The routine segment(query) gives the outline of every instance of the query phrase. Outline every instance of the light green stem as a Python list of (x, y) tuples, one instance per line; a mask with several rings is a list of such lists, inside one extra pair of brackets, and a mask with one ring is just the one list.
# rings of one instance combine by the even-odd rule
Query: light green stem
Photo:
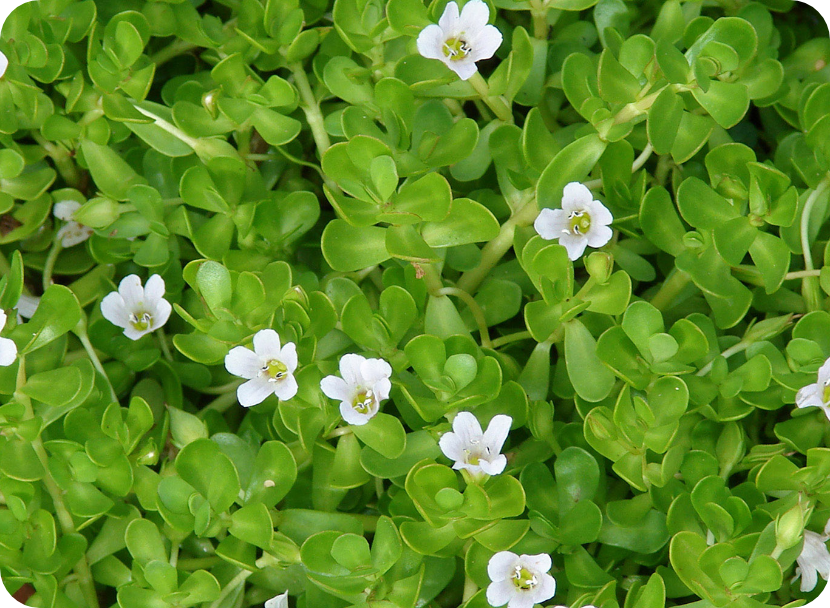
[(490, 96), (489, 87), (487, 83), (477, 70), (467, 81), (469, 82), (479, 95), (481, 99), (495, 114), (502, 121), (512, 124), (513, 122), (512, 110), (501, 96)]
[(538, 210), (534, 197), (528, 197), (515, 210), (513, 214), (501, 227), (498, 235), (492, 240), (488, 242), (482, 250), (482, 256), (481, 261), (477, 267), (464, 273), (460, 278), (457, 284), (458, 287), (472, 294), (489, 274), (492, 269), (501, 259), (512, 246), (516, 228), (532, 224), (538, 215)]
[(55, 265), (58, 257), (63, 248), (60, 240), (56, 236), (44, 264), (42, 275), (42, 284), (44, 292), (52, 285), (52, 277)]
[(330, 139), (324, 125), (324, 119), (318, 102), (312, 90), (305, 71), (302, 65), (298, 63), (290, 66), (301, 100), (303, 109), (312, 132), (320, 157), (331, 145)]
[(201, 410), (198, 414), (200, 418), (204, 417), (205, 413), (212, 410), (222, 413), (229, 409), (232, 406), (237, 403), (237, 396), (235, 391), (220, 395)]
[(691, 281), (691, 277), (686, 273), (676, 269), (663, 284), (657, 293), (651, 300), (651, 304), (659, 310), (663, 310), (670, 305), (676, 297), (687, 285)]
[(481, 345), (486, 348), (492, 348), (493, 345), (490, 339), (488, 327), (483, 309), (469, 293), (461, 289), (454, 287), (443, 287), (434, 294), (439, 296), (448, 295), (457, 297), (465, 303), (471, 312), (479, 330), (481, 341)]
[[(726, 359), (734, 355), (747, 349), (753, 342), (745, 342), (741, 341), (723, 351), (720, 356)], [(717, 357), (710, 361), (702, 368), (698, 371), (696, 375), (701, 377), (707, 375), (711, 370), (714, 365), (714, 363), (717, 359)]]
[(97, 372), (101, 374), (105, 380), (110, 391), (112, 400), (117, 403), (119, 402), (117, 395), (105, 370), (94, 348), (89, 339), (86, 329), (86, 323), (84, 322), (81, 328), (76, 327), (74, 332), (79, 339)]
[[(814, 270), (809, 238), (809, 231), (810, 215), (815, 204), (824, 194), (830, 186), (830, 175), (827, 175), (807, 198), (802, 212), (800, 224), (800, 234), (802, 250), (806, 271)], [(819, 282), (815, 276), (804, 276), (802, 286), (802, 290), (808, 309), (812, 311), (821, 309), (821, 295)]]
[(248, 577), (250, 577), (253, 573), (246, 570), (241, 570), (225, 587), (215, 601), (210, 606), (210, 608), (218, 608), (223, 602), (228, 595), (244, 584)]
[[(30, 443), (44, 471), (43, 482), (52, 500), (58, 520), (64, 535), (73, 535), (77, 533), (73, 518), (66, 506), (63, 497), (63, 492), (57, 484), (50, 471), (48, 455), (44, 447), (40, 434)], [(85, 553), (73, 567), (88, 608), (98, 608), (99, 604), (97, 594)], [(23, 406), (26, 420), (34, 418), (34, 413), (31, 402), (28, 396), (20, 390), (26, 384), (25, 357), (20, 355), (15, 395), (15, 399)]]
[(163, 355), (168, 362), (173, 362), (173, 357), (169, 347), (166, 334), (162, 326), (158, 330), (156, 338), (157, 338), (161, 351)]
[(496, 338), (491, 341), (491, 347), (496, 348), (515, 342), (533, 338), (529, 331), (525, 330)]

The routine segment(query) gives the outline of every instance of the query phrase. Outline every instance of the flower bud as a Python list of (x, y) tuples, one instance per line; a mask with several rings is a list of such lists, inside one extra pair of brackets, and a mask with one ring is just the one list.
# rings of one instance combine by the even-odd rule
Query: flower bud
[(587, 258), (585, 262), (586, 269), (591, 277), (599, 284), (605, 284), (608, 280), (612, 272), (614, 263), (614, 259), (611, 254), (604, 252), (593, 252)]
[(98, 197), (90, 200), (73, 213), (73, 219), (79, 223), (92, 228), (100, 229), (105, 228), (115, 222), (119, 217), (121, 213), (122, 205), (111, 199), (103, 197)]
[(746, 332), (743, 339), (744, 342), (756, 342), (770, 339), (776, 336), (785, 330), (792, 322), (793, 314), (788, 314), (763, 320), (751, 326)]
[(804, 526), (803, 512), (800, 503), (778, 517), (775, 524), (775, 535), (777, 547), (782, 551), (792, 548), (800, 542), (803, 536)]

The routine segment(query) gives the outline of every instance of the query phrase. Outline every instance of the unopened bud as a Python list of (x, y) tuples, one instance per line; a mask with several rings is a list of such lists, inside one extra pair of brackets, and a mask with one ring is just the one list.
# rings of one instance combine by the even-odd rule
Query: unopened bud
[(777, 546), (782, 552), (797, 545), (801, 541), (804, 530), (804, 525), (803, 512), (800, 503), (778, 517), (775, 524), (775, 536)]
[(99, 229), (109, 226), (117, 220), (121, 213), (121, 205), (115, 201), (111, 199), (103, 197), (98, 197), (90, 200), (73, 213), (73, 219), (79, 223), (92, 228)]
[(792, 323), (793, 315), (789, 314), (763, 320), (755, 324), (747, 330), (742, 341), (751, 343), (770, 339), (776, 336), (785, 330)]
[(585, 267), (591, 277), (599, 284), (605, 284), (608, 280), (612, 272), (614, 263), (614, 259), (611, 254), (604, 252), (594, 252), (589, 255), (585, 261)]

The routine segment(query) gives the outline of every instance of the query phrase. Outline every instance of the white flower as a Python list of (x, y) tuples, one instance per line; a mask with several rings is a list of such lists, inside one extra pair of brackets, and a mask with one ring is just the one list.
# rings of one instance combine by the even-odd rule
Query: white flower
[(804, 531), (803, 547), (800, 555), (797, 559), (797, 564), (795, 580), (800, 576), (802, 577), (800, 589), (803, 592), (813, 591), (817, 583), (817, 574), (821, 576), (825, 581), (830, 580), (830, 554), (825, 543), (830, 539), (830, 519), (824, 528), (824, 534), (819, 534), (808, 530)]
[(818, 372), (817, 382), (803, 387), (797, 392), (795, 400), (797, 407), (802, 408), (815, 406), (822, 408), (826, 416), (830, 419), (830, 359), (827, 359)]
[(22, 318), (31, 318), (34, 314), (40, 302), (40, 298), (23, 294), (22, 293), (15, 307), (20, 323)]
[(459, 412), (453, 420), (453, 431), (445, 433), (440, 439), (439, 445), (445, 456), (455, 461), (453, 468), (459, 470), (467, 470), (475, 477), (500, 474), (506, 468), (507, 460), (500, 452), (509, 432), (513, 419), (506, 415), (497, 415), (493, 417), (484, 433), (476, 417), (471, 412)]
[[(6, 338), (0, 338), (0, 366), (9, 366), (13, 364), (17, 356), (17, 348), (15, 343), (13, 340)], [(0, 310), (0, 331), (4, 328), (7, 320), (7, 314), (2, 310)]]
[(587, 246), (598, 248), (603, 246), (612, 238), (613, 232), (609, 226), (613, 220), (612, 214), (601, 202), (594, 200), (591, 191), (580, 182), (571, 182), (564, 187), (561, 209), (543, 209), (533, 224), (539, 235), (546, 240), (559, 239), (560, 244), (566, 247), (570, 261), (576, 260), (581, 256)]
[(232, 349), (225, 357), (225, 367), (232, 374), (249, 380), (238, 387), (237, 392), (238, 400), (242, 406), (249, 407), (259, 404), (272, 394), (284, 401), (293, 398), (299, 389), (293, 374), (298, 365), (296, 345), (290, 342), (282, 346), (277, 332), (272, 329), (265, 329), (257, 332), (253, 338), (254, 351), (240, 345)]
[(457, 2), (448, 2), (438, 24), (427, 25), (420, 33), (417, 40), (418, 51), (423, 57), (442, 61), (463, 80), (467, 80), (477, 71), (476, 62), (492, 57), (502, 42), (502, 35), (496, 27), (488, 24), (489, 16), (489, 6), (481, 0), (471, 0), (464, 5), (460, 15)]
[(346, 422), (353, 425), (364, 425), (377, 414), (381, 400), (388, 399), (391, 388), (390, 377), (392, 373), (392, 367), (384, 359), (368, 359), (356, 354), (347, 354), (340, 358), (339, 368), (342, 378), (331, 375), (323, 378), (320, 385), (324, 394), (330, 398), (341, 401), (340, 408), (341, 415)]
[(171, 304), (163, 298), (165, 291), (165, 283), (159, 275), (155, 274), (148, 279), (146, 287), (142, 287), (141, 280), (137, 275), (128, 275), (121, 280), (117, 292), (112, 292), (103, 298), (101, 305), (101, 311), (104, 317), (116, 326), (124, 328), (124, 335), (132, 340), (136, 340), (164, 325), (170, 316), (172, 309)]
[(492, 582), (488, 587), (486, 593), (487, 600), (494, 608), (507, 604), (508, 608), (531, 608), (535, 604), (544, 602), (554, 596), (556, 587), (555, 579), (548, 572), (553, 564), (548, 554), (528, 555), (520, 555), (507, 551), (501, 551), (492, 556), (488, 564), (488, 574)]
[(81, 203), (73, 200), (64, 200), (56, 203), (53, 208), (53, 212), (54, 216), (67, 223), (57, 231), (57, 237), (61, 239), (61, 244), (63, 248), (68, 248), (81, 243), (88, 239), (93, 233), (93, 229), (81, 224), (74, 219), (74, 213), (81, 207)]
[[(0, 3), (0, 31), (1, 31), (4, 23), (9, 16), (17, 7), (32, 0), (2, 0)], [(8, 59), (1, 51), (0, 53), (0, 77), (3, 76), (9, 64)]]
[(288, 608), (288, 592), (286, 591), (285, 593), (276, 596), (265, 602), (264, 608)]

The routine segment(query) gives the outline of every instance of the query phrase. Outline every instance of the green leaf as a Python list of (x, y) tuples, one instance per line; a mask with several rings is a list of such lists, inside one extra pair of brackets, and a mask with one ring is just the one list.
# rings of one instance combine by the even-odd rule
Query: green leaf
[(540, 176), (536, 189), (538, 207), (543, 208), (560, 208), (562, 196), (565, 185), (570, 182), (583, 181), (592, 170), (602, 155), (607, 145), (598, 135), (590, 135), (578, 139), (561, 150), (556, 155)]
[(615, 375), (601, 362), (596, 353), (596, 341), (586, 327), (576, 319), (565, 324), (565, 339), (564, 343), (566, 364), (569, 377), (578, 395), (587, 401), (594, 402), (601, 401), (610, 394), (615, 382)]
[(355, 227), (342, 220), (336, 219), (328, 223), (322, 234), (322, 252), (329, 265), (336, 270), (344, 272), (351, 272), (376, 265), (389, 259), (390, 255), (387, 251), (385, 229), (377, 227)]
[(402, 455), (406, 447), (406, 434), (399, 419), (391, 415), (380, 412), (371, 419), (364, 425), (351, 425), (352, 432), (366, 445), (388, 459), (395, 459)]
[(124, 200), (128, 198), (127, 193), (131, 187), (137, 184), (147, 184), (146, 179), (138, 175), (127, 162), (122, 159), (113, 149), (84, 138), (81, 142), (81, 149), (95, 183), (104, 194), (117, 200)]

